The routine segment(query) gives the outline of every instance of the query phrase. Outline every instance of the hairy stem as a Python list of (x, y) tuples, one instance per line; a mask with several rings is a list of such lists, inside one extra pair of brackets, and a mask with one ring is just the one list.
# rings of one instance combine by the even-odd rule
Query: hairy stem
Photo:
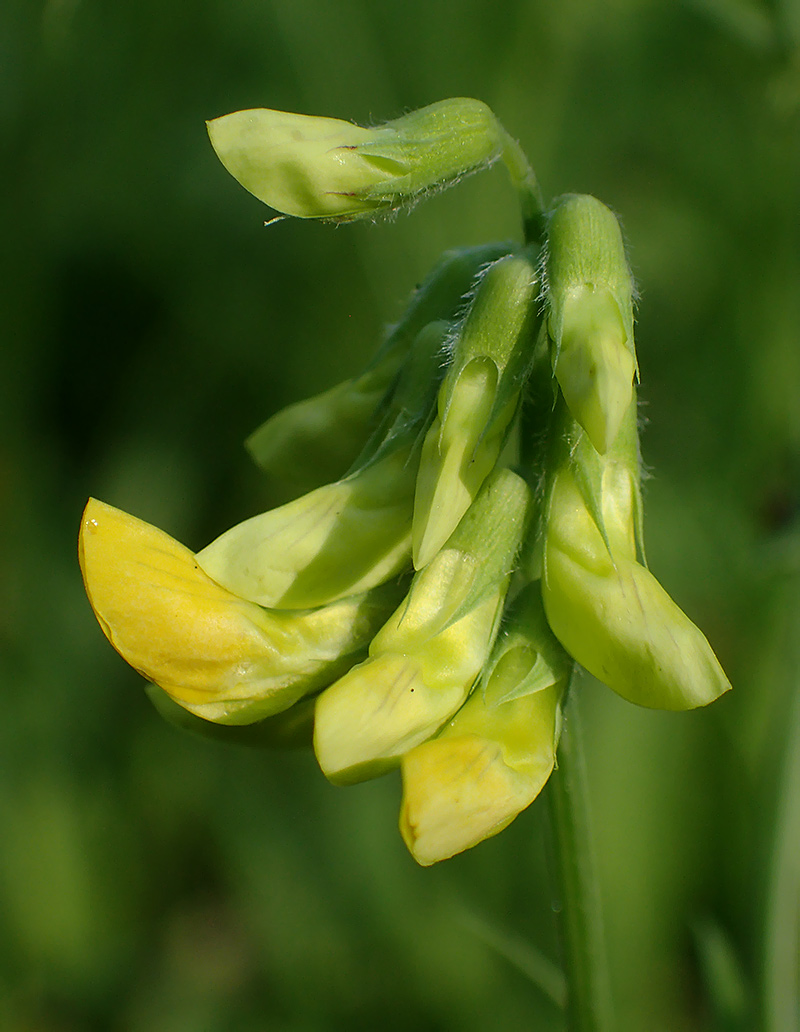
[(542, 240), (544, 228), (543, 221), (543, 199), (537, 178), (527, 158), (519, 144), (501, 127), (503, 143), (502, 159), (517, 190), (520, 204), (525, 239), (527, 243), (539, 244)]

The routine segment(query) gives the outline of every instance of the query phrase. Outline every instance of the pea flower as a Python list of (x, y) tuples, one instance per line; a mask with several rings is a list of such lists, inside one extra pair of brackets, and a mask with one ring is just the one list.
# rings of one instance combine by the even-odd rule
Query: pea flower
[(80, 526), (79, 557), (89, 601), (110, 644), (150, 682), (148, 696), (166, 719), (201, 735), (273, 747), (312, 744), (321, 770), (334, 783), (347, 785), (400, 767), (404, 786), (399, 829), (414, 859), (426, 867), (496, 835), (537, 798), (556, 764), (562, 708), (578, 663), (630, 702), (669, 710), (707, 705), (731, 687), (708, 641), (663, 589), (644, 561), (633, 322), (633, 283), (616, 217), (592, 196), (564, 195), (543, 213), (535, 179), (523, 154), (484, 104), (454, 98), (368, 130), (343, 121), (257, 109), (224, 116), (207, 124), (222, 164), (253, 194), (287, 215), (343, 221), (392, 210), (502, 157), (520, 193), (526, 245), (492, 244), (447, 251), (414, 294), (365, 370), (329, 390), (271, 416), (246, 441), (255, 463), (282, 485), (288, 500), (223, 532), (197, 554), (153, 526), (91, 498)]
[(103, 631), (113, 646), (132, 666), (185, 709), (205, 719), (225, 724), (251, 723), (290, 707), (298, 699), (322, 688), (358, 660), (397, 600), (398, 586), (389, 585), (310, 611), (269, 611), (230, 592), (205, 575), (191, 551), (159, 529), (92, 498), (84, 511), (79, 542), (79, 556), (88, 597)]
[(404, 793), (399, 828), (412, 855), (423, 867), (445, 859), (499, 833), (538, 796), (553, 769), (560, 730), (560, 703), (573, 664), (547, 627), (542, 606), (539, 582), (531, 583), (514, 602), (505, 627), (479, 685), (439, 734), (403, 755), (402, 768)]
[(545, 517), (543, 580), (544, 605), (550, 625), (562, 644), (585, 668), (626, 699), (640, 705), (673, 710), (686, 709), (708, 704), (731, 687), (705, 636), (676, 605), (649, 570), (637, 558), (641, 506), (635, 405), (632, 401), (614, 447), (602, 458), (574, 423), (567, 422), (565, 456), (554, 468)]
[(370, 642), (369, 657), (321, 694), (316, 707), (314, 746), (320, 766), (329, 779), (342, 784), (365, 779), (398, 764), (404, 752), (428, 738), (463, 704), (486, 662), (494, 639), (514, 560), (522, 538), (529, 504), (529, 491), (524, 481), (510, 470), (499, 470), (490, 478), (435, 560), (415, 575), (405, 600)]

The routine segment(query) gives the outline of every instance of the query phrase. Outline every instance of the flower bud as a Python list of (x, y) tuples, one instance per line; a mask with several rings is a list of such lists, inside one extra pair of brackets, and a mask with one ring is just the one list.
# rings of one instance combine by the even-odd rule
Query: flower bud
[(567, 195), (558, 202), (549, 218), (546, 261), (548, 328), (553, 343), (552, 366), (572, 416), (583, 426), (597, 452), (605, 453), (613, 442), (632, 399), (636, 363), (633, 334), (632, 281), (618, 222), (612, 212), (592, 196)]
[(537, 797), (553, 769), (560, 726), (560, 701), (572, 664), (546, 626), (538, 582), (529, 586), (516, 602), (480, 685), (436, 737), (410, 750), (402, 759), (404, 793), (399, 828), (412, 855), (423, 867), (452, 856), (500, 832)]
[(284, 214), (304, 218), (356, 219), (395, 209), (491, 163), (503, 153), (504, 135), (489, 107), (478, 101), (456, 97), (434, 104), (374, 128), (363, 128), (342, 120), (261, 109), (239, 111), (207, 122), (211, 144), (227, 170), (253, 195)]
[(89, 601), (102, 628), (112, 645), (141, 675), (159, 685), (177, 703), (203, 719), (231, 724), (251, 723), (285, 709), (301, 697), (327, 685), (354, 664), (397, 601), (398, 588), (392, 585), (306, 613), (270, 612), (231, 593), (204, 574), (190, 550), (156, 528), (92, 498), (83, 515), (80, 539), (80, 560)]
[[(672, 600), (648, 569), (637, 561), (638, 470), (636, 457), (619, 445), (632, 435), (622, 432), (606, 457), (580, 443), (554, 476), (547, 505), (543, 568), (543, 599), (550, 627), (567, 651), (592, 674), (632, 703), (677, 711), (708, 704), (731, 687), (705, 637)], [(635, 400), (625, 421), (635, 422)]]
[(246, 439), (245, 446), (253, 459), (283, 490), (285, 498), (297, 497), (344, 475), (358, 456), (374, 427), (378, 406), (386, 391), (387, 384), (373, 382), (363, 376), (345, 381), (312, 398), (301, 400), (277, 412)]
[(481, 671), (491, 649), (510, 574), (525, 525), (529, 491), (523, 480), (506, 469), (491, 476), (446, 546), (425, 569), (415, 575), (408, 596), (373, 639), (368, 658), (325, 691), (318, 699), (315, 720), (315, 750), (322, 770), (333, 782), (346, 783), (374, 776), (399, 762), (401, 755), (430, 736), (460, 707)]
[(415, 567), (419, 569), (429, 562), (453, 531), (497, 461), (518, 406), (519, 394), (531, 356), (536, 274), (527, 255), (503, 257), (488, 267), (479, 280), (472, 303), (454, 339), (452, 360), (438, 395), (438, 413), (426, 436), (421, 457), (414, 506), (413, 549)]

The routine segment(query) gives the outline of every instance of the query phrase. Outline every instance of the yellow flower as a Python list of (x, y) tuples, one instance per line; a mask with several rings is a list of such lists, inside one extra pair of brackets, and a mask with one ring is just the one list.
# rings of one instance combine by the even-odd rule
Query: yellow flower
[(708, 704), (731, 687), (706, 638), (669, 596), (650, 571), (637, 560), (637, 530), (639, 498), (634, 399), (614, 446), (602, 458), (579, 431), (571, 456), (555, 473), (547, 505), (543, 568), (543, 598), (548, 621), (559, 641), (589, 672), (629, 701), (649, 707), (680, 710)]
[(79, 548), (86, 592), (101, 626), (112, 645), (142, 676), (155, 683), (187, 710), (208, 720), (234, 724), (250, 723), (287, 708), (301, 697), (327, 685), (361, 657), (370, 639), (396, 603), (398, 588), (392, 586), (306, 612), (270, 612), (228, 591), (202, 572), (193, 553), (164, 532), (102, 502), (90, 498), (83, 516)]
[(538, 582), (529, 586), (518, 600), (482, 682), (439, 735), (409, 751), (402, 760), (404, 794), (400, 817), (400, 831), (412, 855), (423, 867), (448, 858), (500, 832), (537, 797), (553, 770), (560, 727), (560, 702), (572, 664), (546, 625)]
[(525, 526), (530, 491), (523, 480), (507, 469), (493, 473), (442, 551), (413, 580), (407, 597), (372, 640), (367, 658), (319, 696), (315, 720), (315, 749), (322, 771), (334, 782), (350, 782), (372, 777), (399, 763), (401, 755), (430, 736), (462, 705), (485, 663), (492, 646), (513, 563)]

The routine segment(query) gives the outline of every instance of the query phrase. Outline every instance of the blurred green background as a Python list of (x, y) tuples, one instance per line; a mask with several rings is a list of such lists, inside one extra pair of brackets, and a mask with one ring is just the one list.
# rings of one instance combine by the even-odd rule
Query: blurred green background
[(270, 213), (229, 178), (208, 145), (203, 119), (257, 105), (377, 122), (449, 95), (483, 98), (527, 151), (547, 194), (593, 192), (621, 214), (639, 287), (638, 344), (645, 407), (646, 525), (651, 568), (711, 639), (736, 689), (706, 712), (677, 715), (639, 711), (589, 680), (582, 686), (596, 844), (618, 1021), (622, 1032), (796, 1027), (800, 775), (798, 713), (800, 638), (800, 7), (790, 0), (496, 0), (6, 0), (0, 8), (0, 264), (0, 1028), (15, 1032), (235, 1032), (400, 1029), (470, 1032), (560, 1029), (559, 1012), (530, 976), (538, 954), (556, 960), (555, 901), (548, 874), (546, 806), (540, 800), (500, 837), (431, 870), (416, 869), (396, 831), (397, 777), (345, 790), (328, 787), (309, 754), (265, 755), (195, 740), (160, 722), (135, 676), (107, 645), (82, 594), (75, 544), (82, 506), (90, 493), (162, 527), (195, 549), (270, 500), (240, 441), (276, 408), (341, 380), (363, 363), (442, 249), (517, 235), (515, 199), (501, 169), (470, 180), (391, 222), (334, 227), (288, 220), (263, 229)]

